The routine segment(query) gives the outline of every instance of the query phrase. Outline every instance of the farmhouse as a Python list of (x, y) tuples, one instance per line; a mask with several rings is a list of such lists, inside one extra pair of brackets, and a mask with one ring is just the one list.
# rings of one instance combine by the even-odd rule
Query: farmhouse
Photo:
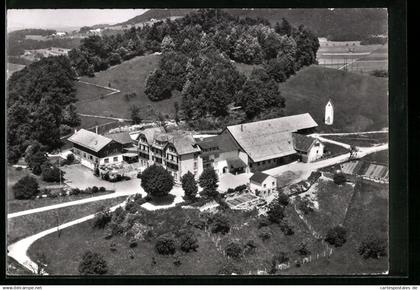
[(175, 181), (179, 182), (181, 177), (189, 171), (195, 175), (198, 178), (203, 169), (203, 163), (200, 155), (201, 151), (191, 134), (183, 132), (165, 133), (161, 128), (149, 128), (140, 133), (138, 137), (138, 146), (140, 165), (147, 167), (154, 164), (161, 165), (171, 173)]
[(262, 172), (256, 172), (250, 177), (250, 181), (249, 186), (251, 191), (257, 194), (269, 194), (276, 190), (277, 186), (277, 183), (276, 178)]
[(68, 139), (73, 145), (72, 152), (74, 153), (76, 158), (80, 160), (81, 164), (93, 170), (97, 167), (101, 165), (116, 164), (121, 163), (124, 159), (124, 144), (120, 143), (120, 142), (108, 137), (100, 135), (84, 129), (80, 129)]
[(197, 143), (201, 149), (201, 156), (203, 160), (203, 168), (213, 167), (215, 169), (216, 173), (220, 175), (228, 172), (234, 174), (249, 172), (249, 169), (247, 165), (247, 155), (243, 152), (230, 135), (226, 134), (221, 134), (216, 136), (203, 139), (196, 139)]
[(291, 133), (306, 134), (313, 132), (317, 125), (309, 113), (296, 115), (278, 118), (231, 126), (228, 126), (220, 135), (230, 135), (237, 145), (246, 156), (240, 159), (244, 161), (248, 168), (245, 168), (245, 172), (249, 171), (254, 172), (262, 171), (289, 163), (298, 160), (301, 153), (308, 154), (308, 152), (299, 152), (295, 150), (293, 134)]

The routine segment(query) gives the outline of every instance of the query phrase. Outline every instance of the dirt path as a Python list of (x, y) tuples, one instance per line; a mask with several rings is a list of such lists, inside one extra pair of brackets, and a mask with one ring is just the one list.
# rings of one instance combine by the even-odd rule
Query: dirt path
[[(27, 254), (29, 248), (33, 243), (39, 239), (57, 231), (89, 220), (94, 218), (95, 214), (93, 214), (68, 222), (41, 232), (37, 234), (27, 237), (9, 246), (8, 247), (8, 255), (14, 259), (24, 267), (34, 273), (38, 273), (38, 265), (29, 258)], [(117, 208), (125, 205), (126, 201), (123, 202), (109, 209), (112, 213)], [(44, 272), (43, 275), (48, 275), (48, 273)]]
[(130, 122), (133, 120), (129, 119), (120, 118), (104, 116), (98, 115), (94, 115), (78, 113), (79, 116), (90, 117), (97, 118), (106, 119), (122, 122), (126, 121)]
[(311, 134), (309, 135), (315, 137), (324, 136), (339, 136), (356, 135), (367, 134), (384, 133), (388, 133), (388, 130), (382, 130), (380, 131), (370, 131), (354, 132), (336, 133), (317, 133)]
[(88, 198), (81, 199), (73, 201), (62, 203), (55, 204), (48, 206), (40, 207), (32, 209), (17, 212), (8, 214), (7, 217), (9, 219), (32, 214), (61, 208), (78, 205), (107, 199), (117, 198), (118, 197), (131, 195), (133, 193), (122, 192), (124, 193), (114, 193)]
[(106, 89), (112, 91), (104, 96), (107, 96), (121, 92), (120, 90), (109, 87), (96, 84), (84, 81), (78, 80), (78, 82), (89, 85), (91, 85), (101, 88)]

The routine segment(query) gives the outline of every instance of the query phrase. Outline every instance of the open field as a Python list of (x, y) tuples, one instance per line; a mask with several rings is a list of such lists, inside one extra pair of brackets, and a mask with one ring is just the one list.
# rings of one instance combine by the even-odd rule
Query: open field
[(35, 234), (53, 227), (57, 226), (57, 220), (59, 225), (60, 224), (67, 222), (95, 213), (101, 206), (110, 207), (116, 205), (124, 201), (126, 197), (118, 197), (118, 198), (102, 200), (75, 206), (66, 207), (48, 211), (13, 218), (8, 220), (7, 229), (7, 242), (10, 244), (18, 240), (26, 237), (30, 235)]
[[(130, 117), (129, 109), (131, 105), (136, 105), (140, 107), (140, 113), (143, 118), (156, 118), (148, 106), (152, 106), (156, 111), (171, 115), (174, 113), (174, 104), (177, 100), (180, 104), (180, 93), (175, 91), (171, 99), (155, 102), (150, 101), (144, 93), (145, 84), (147, 76), (157, 67), (160, 56), (153, 54), (151, 55), (141, 56), (134, 58), (119, 65), (112, 67), (108, 70), (96, 73), (94, 78), (83, 77), (81, 80), (105, 86), (110, 86), (119, 90), (122, 92), (108, 96), (103, 99), (90, 102), (85, 102), (77, 104), (79, 113), (108, 116), (113, 117), (126, 118)], [(128, 100), (123, 95), (136, 92), (137, 96)], [(85, 94), (82, 98), (86, 99), (91, 97)]]
[(368, 181), (363, 181), (361, 188), (356, 190), (347, 213), (344, 225), (348, 232), (346, 243), (341, 247), (334, 249), (334, 253), (327, 259), (320, 259), (311, 263), (305, 264), (300, 267), (293, 267), (282, 272), (285, 274), (304, 274), (308, 275), (325, 274), (340, 275), (344, 273), (349, 274), (374, 274), (372, 273), (383, 274), (388, 270), (388, 257), (382, 257), (378, 259), (364, 259), (357, 253), (357, 249), (362, 241), (370, 234), (387, 237), (388, 219), (388, 189), (387, 185), (375, 184)]
[[(310, 233), (291, 207), (287, 207), (286, 211), (287, 221), (293, 227), (295, 234), (286, 237), (281, 231), (278, 225), (272, 224), (266, 228), (272, 235), (270, 239), (262, 241), (258, 234), (258, 220), (255, 212), (230, 211), (226, 213), (232, 225), (230, 232), (226, 235), (214, 234), (209, 231), (192, 228), (198, 239), (199, 248), (195, 251), (184, 253), (178, 249), (175, 255), (164, 256), (157, 254), (154, 248), (155, 238), (139, 241), (137, 247), (130, 248), (127, 238), (122, 236), (116, 236), (108, 240), (104, 239), (105, 231), (92, 229), (91, 222), (86, 222), (63, 231), (60, 239), (55, 235), (50, 235), (35, 242), (29, 250), (29, 255), (33, 256), (37, 252), (44, 252), (50, 262), (46, 270), (52, 275), (63, 274), (76, 275), (79, 262), (84, 252), (90, 250), (101, 253), (105, 256), (109, 269), (108, 274), (143, 275), (153, 275), (218, 274), (223, 267), (228, 263), (234, 267), (236, 273), (246, 273), (269, 269), (273, 255), (283, 251), (292, 259), (297, 255), (293, 252), (302, 240), (308, 241), (308, 247), (315, 251), (319, 249), (319, 242), (312, 239)], [(182, 227), (187, 217), (193, 220), (197, 220), (197, 210), (187, 210), (177, 207), (171, 209), (152, 212), (145, 212), (141, 220), (145, 220), (147, 224), (153, 226), (153, 232), (157, 235), (167, 232), (174, 231)], [(230, 241), (236, 241), (244, 245), (252, 239), (256, 246), (254, 253), (248, 253), (238, 259), (228, 259), (223, 253), (226, 246)], [(114, 242), (116, 251), (110, 251), (110, 246)], [(173, 263), (177, 260), (181, 262), (178, 266)], [(55, 245), (54, 249), (50, 248), (51, 243)]]
[(79, 103), (88, 102), (86, 101), (94, 100), (98, 99), (112, 92), (110, 90), (103, 88), (87, 84), (86, 83), (76, 82), (75, 85), (76, 91), (76, 95)]
[(337, 185), (331, 179), (320, 178), (310, 191), (310, 193), (303, 193), (299, 196), (303, 197), (307, 196), (309, 199), (313, 200), (316, 205), (316, 208), (305, 216), (308, 222), (315, 231), (323, 236), (326, 234), (329, 229), (343, 223), (346, 213), (348, 207), (354, 191), (354, 184), (347, 183), (343, 185)]
[(371, 154), (370, 154), (362, 158), (362, 160), (368, 161), (385, 165), (388, 165), (389, 163), (389, 150), (383, 150), (385, 151), (381, 151)]
[[(350, 132), (354, 131), (379, 130), (388, 126), (388, 98), (387, 94), (388, 88), (388, 80), (384, 78), (380, 78), (338, 70), (325, 68), (318, 66), (310, 66), (303, 69), (289, 79), (284, 83), (280, 84), (280, 90), (286, 101), (286, 111), (287, 115), (299, 114), (309, 112), (318, 124), (318, 131), (323, 132)], [(330, 97), (334, 105), (334, 125), (327, 126), (323, 123), (325, 106)]]
[(387, 45), (376, 44), (374, 45), (360, 45), (360, 41), (341, 42), (329, 41), (320, 41), (320, 47), (317, 53), (317, 58), (319, 65), (329, 68), (342, 69), (358, 73), (369, 73), (374, 70), (379, 69), (383, 69), (388, 70), (388, 52)]

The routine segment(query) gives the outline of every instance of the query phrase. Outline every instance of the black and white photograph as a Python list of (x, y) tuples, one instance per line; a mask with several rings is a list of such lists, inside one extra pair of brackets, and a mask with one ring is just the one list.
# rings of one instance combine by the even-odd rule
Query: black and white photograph
[(276, 276), (387, 275), (390, 270), (390, 208), (389, 111), (388, 18), (388, 8), (256, 8), (6, 9), (5, 171), (6, 221), (6, 276), (141, 276)]

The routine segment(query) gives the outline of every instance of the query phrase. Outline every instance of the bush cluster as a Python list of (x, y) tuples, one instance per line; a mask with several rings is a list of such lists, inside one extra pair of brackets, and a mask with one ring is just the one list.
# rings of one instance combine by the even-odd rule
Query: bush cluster
[(102, 275), (107, 273), (108, 269), (107, 264), (102, 255), (89, 251), (88, 251), (84, 253), (84, 254), (78, 268), (80, 274), (83, 275)]
[(37, 180), (33, 177), (27, 175), (27, 176), (22, 177), (12, 188), (14, 195), (16, 199), (31, 199), (36, 197), (39, 191), (39, 186)]

